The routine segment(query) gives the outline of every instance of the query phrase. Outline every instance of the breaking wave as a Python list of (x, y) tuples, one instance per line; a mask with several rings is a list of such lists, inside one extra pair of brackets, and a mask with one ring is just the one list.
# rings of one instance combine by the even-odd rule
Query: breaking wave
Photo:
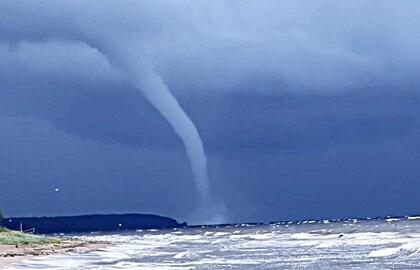
[(416, 217), (406, 217), (404, 218), (390, 218), (378, 220), (361, 220), (355, 219), (343, 220), (284, 222), (268, 224), (242, 224), (223, 226), (208, 226), (169, 230), (154, 230), (130, 232), (121, 232), (113, 234), (97, 234), (72, 236), (78, 238), (108, 241), (112, 243), (109, 247), (97, 251), (40, 257), (29, 259), (8, 269), (60, 269), (64, 270), (87, 269), (282, 269), (420, 269), (420, 219)]

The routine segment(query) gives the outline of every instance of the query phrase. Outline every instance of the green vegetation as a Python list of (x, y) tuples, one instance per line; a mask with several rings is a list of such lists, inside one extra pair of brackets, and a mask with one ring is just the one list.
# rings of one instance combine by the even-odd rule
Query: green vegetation
[(0, 245), (14, 245), (18, 246), (23, 245), (31, 245), (51, 243), (60, 243), (59, 239), (31, 234), (15, 231), (10, 230), (3, 227), (1, 227), (1, 223), (4, 217), (2, 212), (0, 209)]
[(59, 243), (59, 239), (53, 238), (48, 237), (29, 234), (15, 231), (8, 230), (4, 228), (3, 227), (0, 231), (0, 244), (3, 245), (29, 245), (38, 244), (55, 243)]

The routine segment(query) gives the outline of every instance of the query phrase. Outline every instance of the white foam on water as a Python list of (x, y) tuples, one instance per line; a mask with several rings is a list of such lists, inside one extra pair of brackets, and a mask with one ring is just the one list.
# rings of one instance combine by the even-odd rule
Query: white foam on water
[(395, 248), (385, 248), (377, 250), (375, 250), (369, 253), (368, 257), (385, 257), (397, 254), (402, 249), (399, 247)]
[(397, 218), (387, 218), (386, 221), (389, 222), (399, 221), (401, 219)]
[(225, 236), (226, 235), (230, 235), (230, 233), (226, 232), (218, 232), (213, 235), (216, 237)]
[(193, 257), (198, 255), (190, 251), (184, 251), (179, 253), (178, 253), (174, 256), (173, 257), (174, 259), (178, 259), (186, 257)]
[(61, 255), (45, 256), (26, 260), (21, 264), (7, 269), (37, 269), (58, 270), (101, 269), (233, 269), (338, 269), (336, 264), (345, 264), (348, 269), (397, 269), (393, 266), (398, 265), (401, 269), (414, 268), (420, 269), (420, 222), (415, 220), (367, 221), (355, 223), (355, 218), (340, 222), (319, 222), (302, 225), (287, 225), (238, 226), (214, 228), (194, 228), (175, 231), (149, 231), (115, 234), (78, 236), (82, 239), (109, 241), (113, 244), (101, 250), (84, 253), (73, 253)]
[(383, 257), (392, 256), (397, 254), (402, 253), (405, 255), (411, 256), (420, 252), (420, 238), (408, 238), (405, 244), (403, 244), (397, 247), (389, 248), (384, 248), (372, 251), (369, 255), (369, 257)]

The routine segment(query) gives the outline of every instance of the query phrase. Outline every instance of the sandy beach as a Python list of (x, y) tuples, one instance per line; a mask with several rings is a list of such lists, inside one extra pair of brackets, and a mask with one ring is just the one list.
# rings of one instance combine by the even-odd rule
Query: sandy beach
[(108, 245), (104, 242), (96, 242), (77, 240), (68, 240), (64, 239), (57, 243), (51, 243), (19, 246), (17, 247), (13, 245), (0, 245), (0, 270), (12, 264), (17, 263), (25, 259), (35, 256), (42, 256), (54, 254), (58, 254), (70, 252), (83, 252), (101, 249)]

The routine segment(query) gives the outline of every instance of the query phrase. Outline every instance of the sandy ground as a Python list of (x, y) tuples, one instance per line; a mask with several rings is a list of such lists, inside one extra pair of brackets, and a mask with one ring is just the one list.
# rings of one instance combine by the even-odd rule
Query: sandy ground
[(77, 240), (62, 240), (60, 243), (23, 246), (16, 247), (11, 245), (0, 245), (0, 269), (1, 269), (12, 264), (17, 263), (34, 256), (41, 256), (53, 254), (57, 254), (71, 252), (82, 252), (87, 251), (98, 250), (103, 248), (107, 246), (108, 244), (104, 242), (93, 242)]

